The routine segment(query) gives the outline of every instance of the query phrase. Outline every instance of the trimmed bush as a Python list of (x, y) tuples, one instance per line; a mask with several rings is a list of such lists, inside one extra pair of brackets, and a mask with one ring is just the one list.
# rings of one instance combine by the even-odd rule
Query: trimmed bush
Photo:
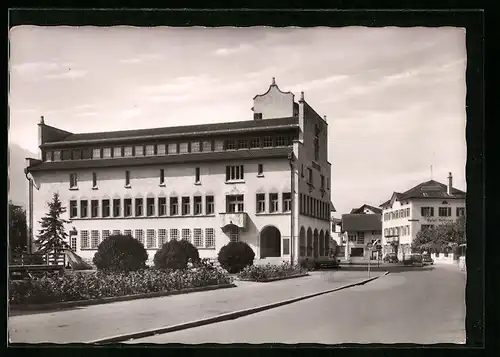
[(287, 262), (282, 263), (284, 264), (278, 265), (271, 265), (271, 264), (255, 266), (247, 266), (238, 274), (238, 278), (242, 280), (257, 281), (266, 281), (270, 279), (277, 278), (282, 278), (300, 275), (307, 274), (307, 269), (305, 269), (299, 265), (291, 265)]
[(307, 258), (305, 259), (300, 260), (299, 264), (300, 266), (301, 267), (307, 271), (310, 271), (315, 270), (316, 265), (314, 261)]
[(94, 256), (93, 261), (98, 270), (121, 271), (132, 271), (145, 268), (145, 263), (148, 257), (148, 255), (142, 243), (128, 235), (112, 235), (101, 242)]
[(246, 267), (252, 265), (255, 257), (255, 254), (250, 246), (245, 242), (231, 242), (226, 245), (222, 247), (218, 254), (218, 260), (222, 268), (226, 269), (230, 273), (237, 273)]
[(160, 250), (155, 253), (154, 262), (155, 267), (165, 269), (186, 269), (189, 261), (195, 263), (200, 262), (198, 250), (188, 241), (183, 240), (179, 241), (175, 239), (164, 244)]
[(224, 270), (220, 269), (198, 267), (188, 270), (141, 269), (136, 271), (124, 272), (101, 271), (86, 273), (76, 273), (60, 276), (45, 277), (28, 281), (9, 281), (9, 304), (38, 304), (71, 301), (91, 300), (103, 298), (165, 291), (165, 292), (205, 286), (230, 284), (232, 280)]

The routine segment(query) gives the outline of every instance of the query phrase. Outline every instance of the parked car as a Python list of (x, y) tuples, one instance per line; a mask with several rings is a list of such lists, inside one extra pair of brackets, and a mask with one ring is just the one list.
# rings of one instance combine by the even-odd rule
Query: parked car
[(410, 254), (404, 258), (403, 263), (406, 266), (417, 266), (422, 267), (424, 266), (422, 254)]
[(398, 263), (399, 261), (398, 257), (397, 257), (396, 253), (389, 253), (383, 258), (383, 262), (388, 263)]
[(431, 255), (425, 254), (423, 255), (422, 256), (422, 260), (424, 265), (433, 265), (434, 261), (433, 260), (430, 256)]
[(316, 260), (314, 264), (315, 268), (315, 269), (328, 268), (335, 269), (339, 269), (340, 267), (340, 260), (339, 260), (335, 257), (328, 257), (328, 258)]

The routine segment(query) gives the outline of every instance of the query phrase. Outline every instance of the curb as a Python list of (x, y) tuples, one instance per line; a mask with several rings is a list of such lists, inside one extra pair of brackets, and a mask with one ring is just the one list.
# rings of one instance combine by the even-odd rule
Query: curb
[(290, 304), (322, 295), (341, 290), (354, 286), (363, 285), (390, 273), (386, 271), (385, 274), (335, 288), (324, 291), (282, 301), (261, 306), (228, 313), (208, 318), (155, 329), (133, 333), (124, 334), (88, 342), (86, 343), (99, 344), (104, 344), (115, 343), (152, 336), (153, 335), (168, 333), (187, 329), (206, 325), (221, 322), (235, 319)]
[(240, 281), (250, 282), (261, 283), (272, 282), (281, 280), (285, 280), (295, 278), (297, 278), (309, 276), (308, 272), (304, 274), (300, 274), (291, 276), (281, 277), (272, 278), (264, 280), (257, 281), (248, 279), (237, 279)]
[(160, 297), (190, 293), (236, 287), (235, 283), (228, 284), (214, 285), (191, 288), (180, 290), (155, 292), (121, 296), (115, 297), (109, 297), (100, 299), (84, 300), (63, 302), (48, 304), (13, 305), (10, 305), (10, 311), (13, 312), (30, 311), (37, 310), (37, 311), (62, 309), (74, 307), (78, 307), (105, 304), (109, 303), (134, 300), (139, 299), (144, 299)]

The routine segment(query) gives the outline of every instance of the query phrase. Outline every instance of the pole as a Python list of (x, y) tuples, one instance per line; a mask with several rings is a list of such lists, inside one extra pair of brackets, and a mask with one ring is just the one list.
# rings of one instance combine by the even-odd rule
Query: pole
[(290, 215), (291, 219), (290, 226), (291, 231), (290, 238), (290, 255), (291, 265), (294, 265), (295, 252), (294, 231), (295, 226), (294, 221), (295, 216), (294, 218), (295, 211), (294, 207), (295, 201), (294, 176), (293, 163), (293, 152), (289, 157), (290, 170), (291, 176), (291, 200)]
[[(371, 257), (369, 254), (368, 269), (368, 278), (370, 278), (370, 269)], [(369, 253), (371, 254), (371, 249), (369, 249)]]

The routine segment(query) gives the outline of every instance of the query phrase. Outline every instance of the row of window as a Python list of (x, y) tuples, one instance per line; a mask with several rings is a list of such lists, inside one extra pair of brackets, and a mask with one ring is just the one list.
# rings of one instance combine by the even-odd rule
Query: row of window
[[(441, 217), (451, 217), (452, 215), (452, 211), (451, 207), (439, 207), (438, 210), (438, 216)], [(434, 215), (434, 207), (421, 207), (421, 216), (426, 217), (433, 217)], [(464, 216), (465, 216), (465, 207), (456, 207), (456, 212), (455, 212), (457, 217)]]
[[(120, 234), (132, 236), (144, 245), (148, 249), (160, 249), (168, 240), (177, 240), (182, 239), (190, 242), (197, 248), (215, 248), (215, 229), (211, 228), (195, 228), (193, 229), (187, 228), (180, 229), (156, 229), (137, 229), (133, 230), (129, 229), (122, 230), (80, 230), (80, 249), (96, 249), (102, 241), (111, 235), (118, 235)], [(77, 245), (76, 236), (71, 236), (70, 243), (72, 249), (76, 251)]]
[[(348, 234), (348, 239), (350, 242), (354, 242), (358, 244), (365, 244), (365, 232), (361, 231), (359, 232), (356, 233), (358, 234)], [(374, 235), (378, 235), (382, 232), (380, 231), (372, 231), (372, 236)], [(374, 240), (375, 239), (372, 239), (372, 243)]]
[(385, 228), (384, 231), (384, 236), (406, 236), (410, 235), (410, 226), (408, 225), (404, 226), (402, 226), (389, 228)]
[(299, 256), (303, 257), (324, 256), (328, 256), (330, 248), (330, 238), (328, 233), (324, 237), (318, 236), (313, 236), (311, 235), (306, 238), (306, 235), (301, 235), (299, 239)]
[(384, 214), (384, 221), (390, 220), (392, 219), (396, 219), (410, 217), (410, 208), (405, 208), (407, 209), (401, 209), (390, 212)]
[[(325, 184), (325, 176), (321, 174), (320, 175), (320, 190), (323, 191), (326, 189), (330, 190), (331, 182), (329, 176), (326, 181), (326, 187)], [(307, 170), (307, 175), (306, 180), (307, 184), (314, 187), (314, 180), (313, 169), (308, 167)], [(301, 177), (304, 178), (304, 165), (302, 165), (301, 168)]]
[(219, 140), (210, 140), (183, 142), (151, 144), (93, 148), (80, 148), (46, 151), (44, 161), (59, 161), (89, 159), (95, 159), (127, 157), (136, 157), (193, 153), (208, 152), (230, 150), (255, 149), (259, 148), (282, 147), (292, 145), (293, 140), (293, 136), (266, 136), (262, 137)]
[(299, 214), (325, 220), (330, 220), (330, 206), (329, 202), (322, 201), (305, 194), (299, 194)]

